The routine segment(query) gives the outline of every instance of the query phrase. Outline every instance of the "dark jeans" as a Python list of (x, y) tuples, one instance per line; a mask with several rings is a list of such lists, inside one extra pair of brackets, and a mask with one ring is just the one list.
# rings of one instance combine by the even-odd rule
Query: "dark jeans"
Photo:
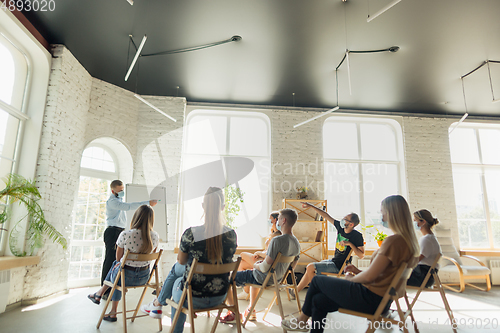
[[(417, 265), (412, 272), (411, 276), (410, 277), (407, 282), (408, 287), (409, 286), (413, 286), (420, 287), (420, 286), (425, 278), (430, 268), (430, 266), (426, 265)], [(431, 275), (427, 283), (426, 282), (426, 287), (431, 287), (434, 283), (434, 277)]]
[[(315, 276), (310, 283), (306, 296), (302, 310), (304, 314), (311, 317), (312, 321), (312, 326), (311, 333), (316, 333), (323, 332), (325, 325), (324, 318), (326, 318), (328, 313), (336, 311), (340, 308), (344, 308), (365, 313), (374, 314), (383, 297), (372, 292), (359, 283), (354, 283), (347, 280), (325, 276)], [(333, 328), (333, 323), (328, 326)], [(386, 309), (390, 307), (389, 303)]]
[(101, 280), (101, 287), (104, 281), (116, 258), (116, 242), (120, 234), (124, 229), (117, 227), (106, 227), (103, 238), (105, 245), (105, 255), (102, 269)]

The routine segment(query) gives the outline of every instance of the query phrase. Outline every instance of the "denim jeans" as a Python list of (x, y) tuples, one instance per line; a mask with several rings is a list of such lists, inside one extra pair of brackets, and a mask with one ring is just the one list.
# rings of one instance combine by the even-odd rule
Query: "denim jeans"
[[(147, 269), (140, 271), (125, 270), (125, 282), (126, 286), (136, 286), (145, 284), (148, 281), (150, 272), (149, 273), (149, 269)], [(115, 260), (105, 279), (107, 281), (114, 283), (115, 280), (119, 274), (120, 262)], [(121, 300), (121, 291), (115, 290), (112, 297), (112, 301), (117, 301)], [(120, 276), (118, 276), (119, 280), (117, 285), (121, 287), (121, 280)]]
[[(226, 299), (226, 294), (221, 296), (207, 297), (193, 297), (193, 309), (202, 309), (212, 307), (220, 304)], [(183, 291), (180, 288), (183, 277), (179, 277), (175, 281), (172, 292), (173, 300), (177, 303), (179, 302)], [(184, 328), (184, 324), (186, 320), (186, 315), (181, 312), (177, 323), (174, 329), (174, 333), (182, 333)], [(176, 309), (172, 307), (171, 314), (171, 320), (172, 322), (176, 312)], [(187, 307), (187, 297), (184, 303), (184, 307)]]
[(314, 262), (313, 265), (315, 266), (316, 272), (317, 275), (321, 275), (323, 272), (332, 273), (334, 274), (339, 273), (339, 269), (334, 262), (333, 262), (329, 259), (327, 260), (323, 260), (319, 262)]
[(179, 278), (183, 277), (187, 265), (182, 265), (177, 262), (172, 266), (172, 268), (163, 284), (162, 288), (158, 297), (159, 304), (166, 305), (165, 300), (172, 298), (172, 292), (175, 281)]

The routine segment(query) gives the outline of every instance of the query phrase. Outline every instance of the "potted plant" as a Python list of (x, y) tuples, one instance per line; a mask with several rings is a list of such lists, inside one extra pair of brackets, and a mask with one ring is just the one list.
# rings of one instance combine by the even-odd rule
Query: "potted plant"
[(299, 199), (307, 199), (308, 195), (307, 190), (308, 192), (308, 188), (304, 186), (303, 186), (299, 188), (296, 188), (296, 198)]
[(374, 235), (374, 239), (376, 240), (379, 247), (383, 244), (382, 243), (388, 235), (383, 232), (376, 229), (377, 233)]
[[(25, 214), (19, 221), (15, 222), (13, 227), (9, 235), (9, 247), (12, 253), (16, 256), (34, 255), (35, 251), (43, 246), (43, 236), (47, 236), (52, 241), (59, 244), (65, 249), (67, 248), (67, 242), (60, 232), (45, 219), (44, 213), (38, 201), (42, 198), (36, 186), (34, 181), (30, 181), (19, 175), (15, 174), (11, 174), (2, 180), (6, 185), (0, 192), (0, 203), (2, 204), (0, 210), (0, 226), (11, 217), (10, 207), (16, 202), (25, 209)], [(27, 231), (26, 236), (27, 240), (28, 252), (23, 250), (20, 252), (17, 246), (18, 240), (21, 236), (18, 228), (20, 224), (24, 219), (28, 219)]]

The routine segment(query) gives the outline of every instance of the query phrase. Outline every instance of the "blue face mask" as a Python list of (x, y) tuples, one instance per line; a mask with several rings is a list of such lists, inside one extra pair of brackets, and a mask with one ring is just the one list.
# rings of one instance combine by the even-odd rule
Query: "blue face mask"
[(414, 221), (413, 223), (416, 230), (420, 230), (421, 228), (422, 227), (418, 226), (418, 222), (416, 222)]
[(345, 228), (346, 221), (344, 220), (346, 219), (342, 219), (340, 222), (340, 224), (341, 228)]
[(270, 219), (268, 219), (268, 222), (269, 226), (272, 226), (272, 220)]
[(277, 223), (276, 222), (276, 227), (278, 231), (281, 231), (281, 226)]
[(380, 216), (381, 222), (383, 227), (388, 228), (389, 228), (388, 222), (384, 221), (383, 220), (383, 215)]
[(124, 196), (124, 191), (123, 190), (121, 191), (117, 193), (116, 193), (118, 198), (123, 198)]

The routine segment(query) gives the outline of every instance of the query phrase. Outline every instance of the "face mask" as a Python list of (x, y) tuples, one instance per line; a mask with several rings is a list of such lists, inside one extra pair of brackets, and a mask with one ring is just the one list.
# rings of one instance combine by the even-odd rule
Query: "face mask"
[(281, 231), (281, 227), (277, 222), (276, 226), (278, 231)]
[(340, 222), (340, 224), (341, 228), (345, 228), (346, 222), (343, 218)]
[(421, 228), (422, 227), (418, 226), (418, 222), (413, 221), (415, 222), (413, 222), (414, 224), (415, 229), (420, 230)]
[(383, 215), (380, 216), (381, 222), (383, 227), (388, 228), (389, 228), (388, 222), (384, 221), (383, 220)]
[(268, 219), (268, 222), (269, 226), (272, 226), (272, 220), (270, 219)]
[(124, 191), (121, 191), (117, 193), (117, 197), (119, 198), (123, 198), (124, 196)]

